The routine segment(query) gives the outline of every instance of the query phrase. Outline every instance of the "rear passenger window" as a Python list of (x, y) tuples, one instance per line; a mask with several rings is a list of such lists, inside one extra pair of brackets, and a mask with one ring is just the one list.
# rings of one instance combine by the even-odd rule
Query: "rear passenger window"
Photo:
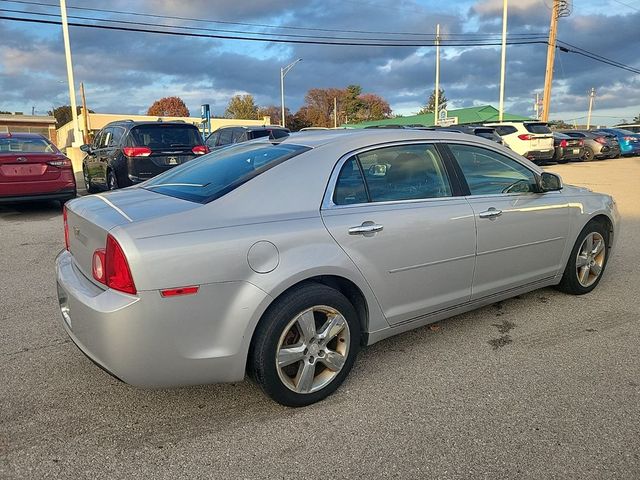
[[(452, 195), (449, 181), (443, 164), (434, 145), (405, 145), (367, 151), (350, 158), (343, 167), (337, 180), (333, 203), (340, 205), (354, 203), (396, 201), (448, 197)], [(358, 168), (358, 161), (362, 169)], [(364, 183), (362, 178), (364, 173)]]
[(240, 128), (233, 129), (232, 143), (238, 143), (247, 140), (246, 136), (246, 132), (244, 129)]
[(524, 123), (525, 128), (528, 132), (536, 134), (548, 134), (552, 133), (550, 129), (547, 125), (548, 124), (540, 123)]
[(517, 130), (515, 127), (507, 125), (503, 125), (505, 126), (495, 126), (495, 130), (499, 133), (498, 134), (502, 136), (512, 134), (517, 132)]

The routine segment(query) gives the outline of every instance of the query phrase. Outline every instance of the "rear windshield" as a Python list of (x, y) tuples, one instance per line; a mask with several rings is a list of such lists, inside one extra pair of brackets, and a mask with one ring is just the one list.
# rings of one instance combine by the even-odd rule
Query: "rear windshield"
[(546, 124), (542, 123), (525, 123), (524, 125), (527, 131), (531, 133), (538, 134), (547, 134), (551, 133), (551, 130)]
[(152, 149), (175, 148), (191, 148), (197, 145), (201, 145), (203, 142), (198, 129), (196, 127), (189, 125), (162, 124), (157, 124), (143, 125), (132, 128), (130, 132), (131, 137), (135, 146), (145, 146)]
[(251, 132), (251, 138), (256, 139), (266, 137), (270, 137), (276, 139), (285, 137), (289, 135), (288, 131), (284, 130), (272, 129), (274, 130), (268, 129), (270, 130), (257, 130)]
[(58, 152), (56, 147), (43, 137), (0, 137), (0, 154), (27, 153), (54, 153)]
[(288, 144), (262, 143), (249, 142), (237, 144), (214, 152), (183, 164), (149, 180), (141, 186), (146, 189), (163, 194), (190, 201), (201, 203), (207, 203), (220, 197), (260, 174), (285, 161), (310, 149), (304, 146)]

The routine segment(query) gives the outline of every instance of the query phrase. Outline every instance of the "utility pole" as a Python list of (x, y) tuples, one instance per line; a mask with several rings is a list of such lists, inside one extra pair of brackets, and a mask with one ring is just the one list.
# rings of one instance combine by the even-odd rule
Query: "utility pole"
[(543, 98), (543, 102), (542, 121), (547, 122), (549, 117), (554, 64), (557, 35), (557, 23), (559, 18), (571, 15), (571, 0), (553, 0), (548, 43), (546, 71), (545, 72), (545, 80)]
[(85, 91), (83, 82), (81, 82), (80, 85), (81, 98), (82, 102), (83, 126), (83, 140), (84, 144), (90, 144), (89, 129), (89, 113), (87, 108), (86, 103)]
[(285, 67), (280, 67), (280, 75), (281, 97), (281, 115), (282, 127), (285, 127), (285, 108), (284, 85), (284, 78), (289, 71), (299, 62), (302, 61), (302, 58), (299, 58)]
[(438, 125), (439, 113), (439, 87), (440, 65), (440, 24), (437, 24), (436, 29), (436, 41), (435, 39), (436, 47), (436, 67), (435, 90), (434, 113), (434, 125)]
[(506, 59), (506, 48), (507, 26), (507, 22), (508, 0), (503, 0), (503, 14), (502, 37), (501, 67), (500, 78), (499, 112), (499, 122), (503, 122), (504, 106), (504, 97), (505, 81)]
[(77, 111), (74, 79), (69, 36), (66, 5), (66, 0), (60, 0), (61, 18), (62, 21), (63, 37), (69, 90), (73, 122), (74, 140), (72, 146), (78, 146), (81, 140)]
[(337, 97), (334, 97), (334, 128), (337, 128)]
[(591, 121), (592, 111), (593, 104), (596, 93), (595, 88), (592, 88), (589, 93), (589, 105), (587, 121), (587, 130), (590, 129), (591, 125)]

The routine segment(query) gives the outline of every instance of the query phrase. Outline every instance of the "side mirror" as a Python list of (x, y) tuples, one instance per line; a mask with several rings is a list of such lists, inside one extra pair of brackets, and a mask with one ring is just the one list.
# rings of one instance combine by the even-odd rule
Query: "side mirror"
[(90, 145), (86, 144), (84, 144), (80, 146), (80, 150), (88, 154), (90, 154), (92, 150)]
[(557, 175), (552, 173), (547, 172), (543, 172), (539, 178), (539, 187), (541, 192), (557, 191), (562, 190), (563, 186), (561, 178)]

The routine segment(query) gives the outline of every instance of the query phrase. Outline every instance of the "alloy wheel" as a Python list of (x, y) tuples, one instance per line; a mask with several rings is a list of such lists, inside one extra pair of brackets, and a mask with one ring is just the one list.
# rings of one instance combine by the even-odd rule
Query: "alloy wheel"
[(606, 252), (606, 245), (603, 236), (597, 232), (591, 232), (584, 239), (578, 251), (576, 262), (576, 273), (578, 281), (583, 287), (589, 287), (598, 279), (602, 272), (605, 260)]
[(317, 305), (300, 313), (288, 323), (280, 337), (276, 351), (275, 361), (279, 378), (286, 387), (295, 392), (305, 394), (315, 392), (323, 388), (333, 381), (343, 368), (349, 354), (350, 336), (349, 326), (343, 315), (334, 308), (322, 305)]

